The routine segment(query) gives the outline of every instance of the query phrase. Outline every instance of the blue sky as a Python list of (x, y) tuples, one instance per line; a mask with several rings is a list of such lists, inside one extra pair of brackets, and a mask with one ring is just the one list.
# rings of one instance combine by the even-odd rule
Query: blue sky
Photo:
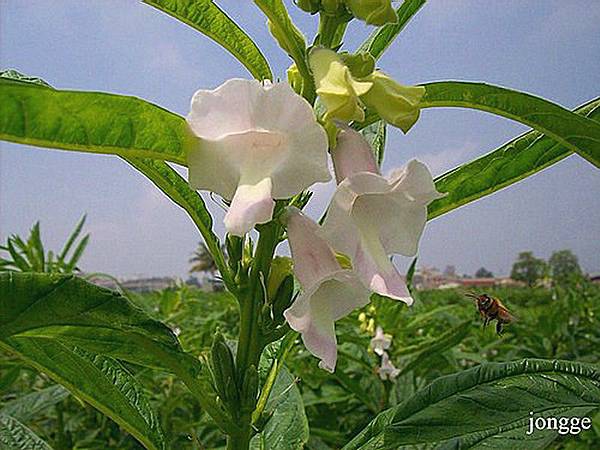
[[(213, 42), (193, 30), (150, 7), (131, 0), (59, 0), (50, 3), (46, 0), (0, 0), (0, 66), (43, 78), (57, 88), (106, 91), (138, 96), (186, 116), (190, 98), (198, 88), (214, 88), (230, 77), (250, 77), (242, 66)], [(447, 79), (485, 81), (540, 95), (571, 109), (600, 94), (600, 3), (596, 0), (502, 0), (430, 0), (380, 61), (381, 69), (405, 84)], [(39, 219), (49, 248), (60, 246), (80, 216), (87, 211), (91, 242), (81, 268), (123, 276), (146, 275), (186, 275), (188, 258), (199, 238), (189, 219), (146, 180), (117, 157), (48, 150), (0, 143), (0, 240), (12, 233), (25, 234), (32, 223)], [(600, 172), (575, 155), (539, 174), (505, 190), (436, 219), (427, 226), (420, 248), (420, 264), (441, 267), (453, 263), (460, 272), (473, 273), (480, 265), (500, 274), (506, 274), (519, 251), (529, 250), (546, 259), (554, 250), (570, 248), (578, 255), (585, 270), (600, 273)], [(519, 124), (479, 112), (455, 109), (429, 109), (406, 137), (394, 129), (388, 142), (384, 172), (415, 157), (429, 164), (434, 176), (491, 150), (527, 129)], [(266, 54), (277, 76), (283, 77), (290, 62), (268, 34), (262, 14), (249, 2), (226, 0), (216, 2), (246, 29)], [(285, 1), (299, 27), (312, 38), (317, 19), (297, 10), (290, 1)], [(354, 22), (344, 44), (349, 51), (357, 47), (372, 28)], [(324, 208), (332, 191), (331, 185), (317, 187), (317, 198), (310, 211), (315, 214)], [(216, 215), (217, 231), (222, 233), (220, 208), (207, 197), (207, 202)]]

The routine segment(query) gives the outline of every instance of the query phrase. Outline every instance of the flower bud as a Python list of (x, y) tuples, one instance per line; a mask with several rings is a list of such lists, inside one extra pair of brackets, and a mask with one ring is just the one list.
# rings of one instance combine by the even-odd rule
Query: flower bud
[(228, 258), (228, 263), (230, 267), (234, 274), (237, 274), (242, 257), (243, 247), (243, 243), (244, 239), (238, 236), (228, 234), (226, 238), (226, 247)]
[(391, 124), (399, 128), (405, 133), (411, 128), (418, 119), (420, 111), (419, 104), (425, 93), (425, 88), (421, 86), (405, 86), (398, 83), (380, 71), (374, 71), (368, 79), (373, 83), (372, 88), (361, 97), (366, 105), (376, 110), (382, 119)]
[(322, 48), (314, 48), (309, 55), (309, 61), (315, 81), (316, 90), (327, 110), (325, 119), (335, 118), (345, 121), (355, 120), (360, 121), (364, 120), (364, 112), (359, 97), (367, 93), (373, 84), (369, 81), (358, 81), (351, 74), (349, 67), (345, 65), (341, 57), (334, 51)]
[(273, 305), (273, 319), (276, 324), (280, 324), (284, 322), (283, 312), (289, 307), (290, 307), (294, 298), (294, 280), (293, 275), (288, 275), (281, 283), (274, 298)]
[(258, 372), (255, 365), (251, 365), (246, 369), (241, 389), (241, 397), (240, 406), (241, 411), (247, 413), (252, 412), (255, 406), (258, 390), (259, 381)]
[(292, 64), (287, 70), (287, 76), (288, 82), (296, 94), (300, 94), (302, 91), (304, 83), (304, 80), (297, 67), (296, 64)]
[(271, 267), (267, 284), (267, 292), (269, 301), (272, 302), (276, 296), (279, 288), (282, 283), (286, 278), (286, 277), (292, 273), (292, 259), (288, 257), (281, 257), (279, 256), (274, 258), (271, 264)]
[(397, 15), (391, 4), (391, 0), (345, 0), (348, 8), (355, 17), (366, 22), (367, 24), (381, 26), (387, 23), (396, 23), (398, 19)]
[(375, 60), (372, 55), (366, 52), (361, 52), (354, 54), (346, 53), (342, 53), (339, 55), (345, 65), (349, 68), (352, 75), (357, 78), (365, 78), (372, 74), (375, 68)]
[(217, 332), (214, 337), (213, 343), (211, 349), (211, 359), (214, 378), (213, 380), (218, 394), (231, 412), (235, 411), (236, 406), (239, 401), (235, 372), (235, 367), (233, 355), (229, 347), (226, 343), (221, 333)]

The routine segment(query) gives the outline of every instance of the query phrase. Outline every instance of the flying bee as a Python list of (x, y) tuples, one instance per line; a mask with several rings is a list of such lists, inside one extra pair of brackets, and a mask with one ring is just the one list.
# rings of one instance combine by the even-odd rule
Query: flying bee
[(487, 326), (489, 322), (496, 320), (496, 334), (501, 335), (503, 330), (503, 326), (514, 321), (514, 317), (502, 303), (499, 299), (494, 298), (484, 293), (484, 294), (479, 295), (472, 293), (467, 293), (465, 295), (476, 300), (477, 307), (480, 314), (484, 321), (483, 327)]

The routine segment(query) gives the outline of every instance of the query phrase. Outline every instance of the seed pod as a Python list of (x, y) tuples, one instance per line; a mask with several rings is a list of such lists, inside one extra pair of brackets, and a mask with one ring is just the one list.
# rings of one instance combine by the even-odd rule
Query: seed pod
[(288, 275), (280, 284), (273, 301), (273, 319), (275, 323), (281, 323), (284, 321), (283, 312), (293, 303), (294, 285), (294, 279), (293, 275)]

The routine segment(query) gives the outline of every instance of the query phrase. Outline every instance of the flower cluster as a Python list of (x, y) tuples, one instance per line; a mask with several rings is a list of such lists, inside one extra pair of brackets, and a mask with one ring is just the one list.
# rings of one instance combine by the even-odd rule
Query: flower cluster
[[(411, 304), (412, 299), (404, 281), (389, 258), (394, 254), (414, 256), (426, 221), (427, 204), (441, 195), (436, 191), (429, 169), (415, 159), (386, 178), (381, 175), (369, 145), (360, 133), (342, 125), (332, 155), (337, 188), (321, 227), (296, 208), (290, 208), (279, 218), (286, 227), (293, 260), (293, 269), (303, 292), (283, 314), (289, 326), (300, 333), (307, 349), (321, 360), (320, 366), (333, 372), (337, 357), (334, 322), (368, 303), (372, 292)], [(273, 220), (275, 199), (286, 199), (300, 193), (315, 183), (328, 181), (331, 177), (327, 164), (328, 140), (310, 105), (286, 83), (274, 83), (232, 79), (213, 91), (201, 90), (194, 95), (188, 123), (195, 137), (195, 144), (188, 152), (189, 182), (192, 187), (216, 192), (231, 203), (223, 221), (229, 234), (242, 237), (257, 225)], [(336, 97), (337, 81), (348, 83), (354, 94), (363, 95), (366, 102), (378, 103), (367, 94), (377, 87), (376, 72), (370, 82), (355, 81), (343, 67), (330, 69), (338, 63), (332, 59), (328, 70), (340, 71), (333, 77), (326, 73), (317, 90), (332, 116), (360, 120), (361, 110), (356, 99)], [(349, 259), (351, 267), (341, 267), (336, 254), (343, 254)], [(315, 79), (320, 79), (320, 63), (315, 65)], [(332, 58), (328, 50), (315, 58)]]
[(396, 368), (390, 360), (387, 351), (391, 344), (391, 336), (387, 335), (380, 326), (377, 326), (375, 335), (370, 342), (370, 346), (374, 353), (381, 357), (381, 364), (377, 371), (382, 380), (393, 380), (400, 374), (400, 370)]

